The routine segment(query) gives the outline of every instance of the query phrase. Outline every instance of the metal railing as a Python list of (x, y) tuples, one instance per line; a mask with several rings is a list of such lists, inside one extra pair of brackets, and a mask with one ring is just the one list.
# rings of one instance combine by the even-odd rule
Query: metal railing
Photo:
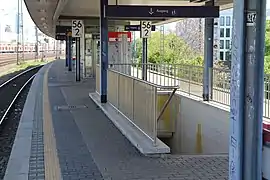
[[(203, 91), (203, 73), (204, 67), (200, 66), (196, 66), (181, 64), (155, 64), (147, 63), (149, 64), (135, 63), (131, 63), (129, 64), (110, 64), (109, 68), (129, 75), (141, 79), (142, 77), (142, 66), (145, 66), (147, 70), (147, 81), (157, 85), (166, 86), (176, 86), (180, 85), (178, 90), (195, 96), (202, 97)], [(213, 78), (212, 85), (213, 83), (212, 99), (210, 100), (226, 105), (230, 106), (230, 70), (219, 69), (217, 68), (213, 68)], [(265, 79), (264, 100), (264, 105), (263, 116), (266, 118), (270, 118), (270, 75), (265, 75)]]
[(170, 86), (159, 86), (155, 84), (136, 78), (124, 73), (112, 69), (108, 69), (108, 101), (120, 112), (126, 117), (128, 118), (131, 123), (135, 126), (143, 133), (156, 145), (157, 137), (157, 126), (158, 120), (161, 116), (168, 103), (165, 104), (160, 112), (158, 112), (157, 103), (157, 92), (161, 90), (173, 90), (173, 94), (178, 87)]

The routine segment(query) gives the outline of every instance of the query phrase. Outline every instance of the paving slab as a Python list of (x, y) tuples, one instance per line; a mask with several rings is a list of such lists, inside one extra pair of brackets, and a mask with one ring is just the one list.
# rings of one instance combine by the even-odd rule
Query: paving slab
[[(46, 76), (46, 69), (40, 72), (37, 79), (33, 83), (31, 88), (32, 98), (29, 95), (27, 106), (25, 106), (24, 112), (32, 112), (33, 116), (21, 116), (29, 119), (32, 123), (23, 125), (18, 130), (17, 134), (24, 134), (27, 136), (20, 139), (25, 139), (30, 142), (23, 147), (21, 142), (17, 141), (14, 147), (23, 149), (27, 149), (24, 157), (17, 156), (16, 161), (21, 160), (16, 168), (16, 164), (11, 159), (5, 179), (10, 180), (14, 179), (63, 180), (106, 180), (110, 179), (115, 180), (186, 180), (190, 179), (197, 180), (224, 180), (228, 179), (228, 156), (188, 156), (174, 155), (170, 154), (156, 157), (152, 156), (145, 156), (140, 153), (93, 101), (88, 97), (89, 93), (95, 92), (95, 80), (90, 78), (79, 82), (75, 82), (75, 74), (66, 70), (64, 60), (54, 61)], [(28, 164), (23, 169), (18, 166), (23, 163)], [(32, 128), (32, 134), (28, 130)], [(62, 176), (51, 176), (59, 174)], [(20, 151), (14, 150), (17, 154)]]

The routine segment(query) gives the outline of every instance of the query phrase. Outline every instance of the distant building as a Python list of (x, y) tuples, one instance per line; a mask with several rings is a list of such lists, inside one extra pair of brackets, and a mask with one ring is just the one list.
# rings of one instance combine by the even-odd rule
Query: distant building
[(227, 9), (229, 10), (221, 11), (219, 21), (220, 22), (215, 25), (217, 32), (219, 28), (219, 45), (217, 49), (218, 49), (219, 53), (219, 60), (231, 60), (230, 54), (231, 50), (232, 32), (232, 25), (233, 13), (233, 9)]
[[(231, 52), (232, 33), (232, 29), (233, 9), (228, 9), (220, 12), (220, 17), (214, 20), (214, 48), (213, 52), (214, 60), (222, 60), (227, 61), (231, 60), (230, 52)], [(194, 52), (203, 55), (204, 51), (204, 18), (199, 18), (195, 19), (185, 19), (180, 21), (176, 23), (176, 27), (175, 27), (177, 35), (183, 38), (188, 45), (193, 48)], [(270, 9), (266, 10), (267, 19), (270, 20)]]

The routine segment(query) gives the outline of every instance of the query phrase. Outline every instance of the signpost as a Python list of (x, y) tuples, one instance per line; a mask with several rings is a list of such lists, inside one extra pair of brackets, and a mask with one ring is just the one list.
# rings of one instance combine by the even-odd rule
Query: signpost
[(151, 28), (152, 24), (151, 21), (141, 21), (141, 26), (140, 24), (141, 28), (140, 27), (141, 31), (141, 38), (147, 38), (151, 37)]
[(80, 50), (80, 38), (82, 38), (84, 34), (84, 24), (82, 20), (72, 20), (72, 38), (73, 36), (76, 40), (76, 81), (80, 81), (80, 57), (81, 59)]
[(142, 56), (142, 78), (143, 80), (147, 80), (147, 38), (151, 37), (152, 24), (151, 21), (141, 21), (140, 24), (141, 33), (140, 33), (142, 40), (142, 51), (143, 49)]
[(72, 20), (72, 37), (78, 37), (76, 38), (82, 37), (84, 30), (83, 32), (84, 28), (84, 25), (82, 20)]
[(108, 18), (125, 19), (141, 19), (139, 20), (146, 19), (152, 19), (173, 18), (202, 18), (219, 17), (219, 6), (136, 6), (120, 5), (122, 6), (116, 5), (108, 5), (107, 12), (106, 10), (106, 15)]

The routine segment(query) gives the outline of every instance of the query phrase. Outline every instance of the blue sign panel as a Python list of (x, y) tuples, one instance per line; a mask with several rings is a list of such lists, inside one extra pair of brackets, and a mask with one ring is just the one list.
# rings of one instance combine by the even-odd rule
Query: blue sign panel
[(175, 18), (196, 18), (219, 17), (219, 6), (136, 6), (120, 5), (122, 6), (114, 5), (108, 5), (106, 13), (107, 18), (126, 19), (142, 19), (140, 20), (149, 19), (154, 19)]
[(56, 34), (66, 34), (67, 32), (71, 32), (71, 26), (56, 26)]
[[(141, 30), (141, 26), (139, 25), (125, 25), (124, 29), (126, 30), (124, 31), (140, 31)], [(152, 24), (151, 31), (155, 31), (156, 27), (157, 26), (153, 25)]]
[(56, 26), (56, 31), (55, 36), (56, 40), (66, 40), (66, 38), (67, 32), (71, 32), (71, 26)]
[(66, 40), (66, 35), (56, 35), (55, 38), (57, 40), (63, 40), (61, 41)]

